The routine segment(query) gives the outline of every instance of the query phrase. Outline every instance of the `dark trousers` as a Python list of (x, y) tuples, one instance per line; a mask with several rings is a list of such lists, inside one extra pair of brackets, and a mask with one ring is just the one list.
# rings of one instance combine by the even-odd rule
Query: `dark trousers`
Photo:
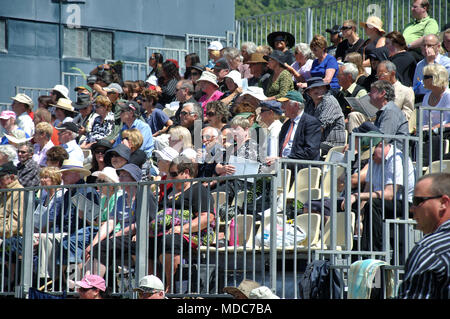
[[(397, 200), (384, 200), (384, 219), (382, 213), (382, 200), (375, 197), (372, 201), (372, 213), (370, 216), (370, 206), (368, 202), (362, 209), (363, 223), (363, 229), (361, 241), (361, 248), (365, 251), (383, 251), (383, 236), (384, 220), (389, 219), (403, 218), (403, 201)], [(400, 227), (401, 234), (405, 227)], [(395, 204), (396, 209), (394, 212), (394, 205)], [(400, 238), (402, 237), (400, 233)]]

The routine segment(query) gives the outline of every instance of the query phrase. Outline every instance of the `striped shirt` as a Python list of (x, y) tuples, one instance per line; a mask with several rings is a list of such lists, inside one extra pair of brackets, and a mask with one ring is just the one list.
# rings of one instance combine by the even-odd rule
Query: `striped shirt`
[(447, 220), (434, 232), (425, 236), (420, 242), (418, 242), (409, 255), (405, 268), (405, 274), (403, 282), (400, 287), (398, 297), (404, 299), (450, 299), (450, 293), (450, 220)]

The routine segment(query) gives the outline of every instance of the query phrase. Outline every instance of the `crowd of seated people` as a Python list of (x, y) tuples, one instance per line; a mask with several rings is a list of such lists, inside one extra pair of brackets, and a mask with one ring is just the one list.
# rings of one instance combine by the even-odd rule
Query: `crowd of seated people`
[[(24, 94), (14, 95), (11, 109), (1, 112), (0, 121), (3, 131), (0, 148), (0, 181), (2, 188), (43, 186), (45, 190), (36, 202), (35, 219), (41, 222), (45, 211), (46, 224), (35, 222), (35, 245), (44, 240), (39, 253), (47, 262), (42, 262), (39, 275), (44, 277), (52, 271), (48, 261), (60, 250), (67, 253), (61, 264), (87, 262), (103, 276), (106, 270), (104, 256), (96, 256), (97, 250), (103, 253), (119, 247), (113, 243), (124, 238), (128, 246), (136, 232), (136, 190), (128, 185), (121, 188), (85, 187), (82, 193), (102, 207), (102, 216), (88, 227), (75, 219), (79, 215), (70, 200), (77, 188), (57, 190), (46, 187), (55, 185), (155, 181), (174, 181), (156, 187), (149, 204), (156, 213), (161, 207), (187, 190), (202, 194), (212, 189), (229, 191), (231, 201), (237, 190), (225, 182), (213, 182), (196, 185), (174, 182), (178, 179), (235, 175), (236, 167), (232, 161), (238, 158), (260, 164), (256, 173), (273, 172), (277, 159), (321, 160), (325, 158), (331, 148), (348, 144), (348, 135), (370, 122), (379, 134), (400, 135), (415, 135), (415, 105), (450, 108), (449, 74), (450, 70), (450, 27), (441, 29), (428, 15), (429, 5), (426, 0), (415, 0), (412, 13), (418, 23), (406, 25), (405, 30), (385, 32), (382, 19), (373, 16), (364, 21), (347, 20), (329, 30), (330, 35), (340, 34), (341, 40), (335, 43), (332, 51), (324, 35), (316, 34), (310, 43), (296, 43), (293, 34), (280, 31), (269, 34), (267, 40), (268, 46), (259, 46), (247, 41), (241, 48), (224, 48), (220, 42), (210, 43), (208, 65), (202, 65), (194, 52), (186, 57), (186, 69), (183, 75), (176, 60), (165, 60), (161, 54), (155, 52), (148, 61), (152, 69), (147, 78), (136, 81), (124, 81), (113, 74), (111, 65), (105, 64), (92, 70), (85, 84), (76, 88), (76, 100), (70, 100), (68, 88), (60, 84), (54, 86), (49, 97), (41, 96), (36, 107), (30, 97)], [(213, 199), (201, 199), (200, 203), (184, 203), (185, 207), (195, 205), (193, 219), (202, 235), (196, 238), (197, 244), (214, 224)], [(14, 203), (8, 216), (1, 216), (15, 229), (1, 229), (1, 238), (20, 238), (23, 212), (15, 211), (24, 207)], [(424, 131), (445, 126), (444, 137), (449, 138), (450, 112), (444, 115), (442, 124), (439, 116), (432, 112), (423, 119)], [(348, 97), (359, 99), (366, 97), (378, 111), (374, 117), (354, 111)], [(178, 225), (172, 229), (178, 234), (189, 232), (188, 226)], [(163, 247), (158, 244), (155, 258), (162, 261)], [(186, 248), (192, 239), (186, 239), (178, 249)], [(434, 147), (433, 159), (439, 156), (440, 147)], [(59, 224), (62, 215), (71, 225)], [(108, 241), (110, 245), (97, 249), (99, 243)], [(42, 233), (51, 231), (54, 235), (43, 237)], [(362, 26), (367, 39), (360, 37)], [(421, 20), (432, 21), (425, 26), (421, 24)], [(380, 185), (379, 189), (391, 189), (386, 185)], [(175, 267), (181, 262), (178, 257)]]

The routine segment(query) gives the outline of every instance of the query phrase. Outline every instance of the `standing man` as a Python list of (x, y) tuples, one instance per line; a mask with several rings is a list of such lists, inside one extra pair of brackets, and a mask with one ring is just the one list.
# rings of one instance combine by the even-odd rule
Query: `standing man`
[(23, 93), (19, 93), (14, 97), (10, 98), (13, 100), (12, 106), (12, 110), (16, 113), (17, 119), (17, 123), (18, 127), (22, 129), (30, 137), (34, 135), (35, 126), (33, 120), (29, 114), (33, 106), (33, 102), (30, 97)]
[(417, 181), (414, 192), (413, 203), (411, 209), (414, 219), (417, 223), (417, 229), (420, 229), (425, 235), (416, 245), (409, 254), (405, 267), (405, 274), (400, 288), (398, 297), (404, 299), (450, 299), (450, 247), (450, 210), (450, 174), (446, 173), (434, 173), (423, 176)]
[(327, 28), (325, 32), (330, 33), (330, 38), (331, 46), (330, 46), (326, 49), (327, 53), (333, 56), (335, 56), (337, 47), (339, 43), (343, 42), (343, 36), (341, 30), (341, 26), (337, 25), (336, 25), (331, 29)]
[(423, 58), (423, 54), (420, 53), (420, 48), (422, 44), (425, 35), (432, 34), (437, 35), (439, 32), (439, 27), (437, 21), (429, 16), (428, 12), (430, 8), (430, 4), (428, 0), (415, 0), (411, 7), (411, 14), (414, 19), (413, 21), (406, 25), (405, 29), (403, 31), (403, 35), (405, 39), (408, 49), (415, 57), (417, 62)]

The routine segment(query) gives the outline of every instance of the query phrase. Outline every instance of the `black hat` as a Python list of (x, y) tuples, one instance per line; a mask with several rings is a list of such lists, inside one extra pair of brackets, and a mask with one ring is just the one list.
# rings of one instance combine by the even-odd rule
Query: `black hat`
[(3, 176), (8, 174), (12, 174), (17, 175), (18, 171), (16, 166), (14, 165), (12, 161), (10, 161), (0, 166), (0, 176)]
[(220, 58), (215, 62), (214, 69), (222, 70), (225, 69), (230, 69), (230, 67), (227, 60), (224, 58)]
[(205, 71), (206, 69), (204, 65), (200, 63), (196, 63), (192, 66), (191, 67), (191, 68), (199, 70), (201, 72)]
[(316, 87), (327, 86), (329, 89), (330, 85), (326, 83), (325, 83), (321, 77), (311, 77), (311, 78), (307, 80), (307, 88), (304, 90), (307, 90), (311, 88)]
[(270, 55), (264, 55), (263, 59), (264, 58), (267, 62), (271, 58), (275, 60), (279, 63), (284, 66), (284, 64), (286, 61), (286, 57), (285, 53), (282, 52), (278, 50), (274, 50)]
[(327, 28), (325, 31), (331, 34), (335, 34), (341, 32), (341, 26), (339, 25), (334, 25), (336, 26), (332, 26), (334, 27), (330, 29), (331, 28)]
[(76, 102), (72, 102), (72, 107), (73, 105), (74, 109), (80, 110), (85, 108), (89, 106), (92, 102), (90, 99), (89, 95), (79, 95)]
[(112, 148), (112, 145), (108, 140), (104, 139), (100, 139), (102, 140), (98, 140), (96, 143), (92, 144), (90, 148), (92, 152), (95, 152), (95, 149), (98, 147), (103, 147), (107, 149), (108, 150)]
[(79, 126), (76, 124), (72, 122), (64, 122), (66, 123), (61, 123), (59, 126), (55, 127), (58, 130), (68, 130), (77, 133), (79, 132)]
[(142, 168), (143, 164), (147, 161), (147, 156), (145, 152), (139, 149), (135, 151), (130, 155), (129, 163), (135, 164), (136, 165), (141, 168)]
[(290, 33), (282, 31), (271, 32), (267, 37), (267, 42), (273, 49), (276, 40), (281, 40), (285, 41), (288, 48), (292, 48), (295, 44), (295, 37)]
[(108, 150), (105, 154), (105, 158), (107, 155), (109, 159), (113, 154), (117, 154), (121, 157), (125, 158), (128, 162), (130, 160), (131, 150), (126, 145), (122, 144), (118, 144), (117, 146), (113, 148)]

